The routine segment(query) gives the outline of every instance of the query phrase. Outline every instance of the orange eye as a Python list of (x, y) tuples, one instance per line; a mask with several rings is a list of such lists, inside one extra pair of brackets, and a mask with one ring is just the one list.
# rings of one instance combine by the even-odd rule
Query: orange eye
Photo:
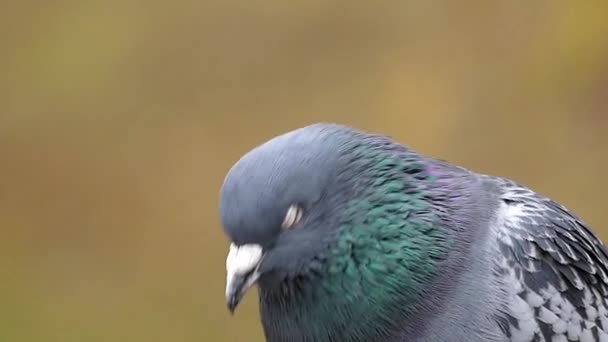
[(301, 219), (303, 215), (303, 209), (300, 207), (294, 204), (289, 207), (286, 214), (283, 222), (281, 226), (282, 229), (285, 230), (289, 229), (296, 225)]

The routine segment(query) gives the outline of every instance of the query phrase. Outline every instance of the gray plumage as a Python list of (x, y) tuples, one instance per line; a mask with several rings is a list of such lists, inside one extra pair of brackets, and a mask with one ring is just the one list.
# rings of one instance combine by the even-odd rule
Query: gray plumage
[[(315, 124), (277, 137), (249, 152), (229, 172), (222, 189), (220, 207), (224, 230), (234, 246), (259, 245), (265, 254), (255, 269), (260, 289), (260, 311), (267, 341), (347, 341), (386, 342), (421, 341), (608, 342), (608, 252), (602, 242), (581, 219), (559, 204), (525, 187), (507, 179), (479, 174), (443, 161), (421, 155), (387, 137), (367, 134), (341, 125)], [(291, 230), (281, 229), (285, 214), (294, 202), (303, 208), (302, 220)], [(226, 290), (233, 310), (243, 293)]]
[(495, 244), (500, 252), (496, 254), (495, 263), (496, 274), (506, 292), (506, 311), (497, 315), (510, 341), (579, 341), (584, 342), (599, 341), (608, 342), (608, 323), (607, 288), (608, 254), (606, 248), (585, 223), (561, 205), (509, 180), (481, 176), (498, 185), (501, 206), (499, 220), (494, 228), (495, 236), (490, 243)]

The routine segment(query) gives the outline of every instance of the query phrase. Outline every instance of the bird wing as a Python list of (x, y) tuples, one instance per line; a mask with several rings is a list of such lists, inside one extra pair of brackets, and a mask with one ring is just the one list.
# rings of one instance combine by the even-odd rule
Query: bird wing
[(496, 272), (507, 292), (507, 308), (496, 317), (500, 326), (512, 342), (555, 341), (608, 342), (608, 251), (602, 242), (587, 225), (561, 205), (509, 180), (493, 178), (500, 184), (503, 215), (497, 231), (498, 257), (496, 261)]

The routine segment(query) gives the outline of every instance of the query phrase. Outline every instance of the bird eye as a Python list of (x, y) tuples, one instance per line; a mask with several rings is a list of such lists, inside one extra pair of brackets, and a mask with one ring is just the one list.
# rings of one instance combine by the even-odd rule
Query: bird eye
[(301, 219), (303, 215), (303, 209), (297, 205), (294, 204), (289, 207), (286, 214), (283, 222), (281, 226), (281, 228), (285, 230), (291, 228), (298, 223)]

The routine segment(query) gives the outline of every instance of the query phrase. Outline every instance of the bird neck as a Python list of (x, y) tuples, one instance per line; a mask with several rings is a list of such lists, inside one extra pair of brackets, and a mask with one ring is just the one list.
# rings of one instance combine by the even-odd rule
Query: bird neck
[(423, 188), (417, 185), (433, 181), (423, 165), (405, 156), (396, 157), (382, 152), (374, 153), (364, 150), (353, 165), (358, 165), (353, 170), (361, 181), (353, 186), (354, 197), (345, 204), (336, 239), (324, 257), (325, 262), (320, 270), (292, 279), (285, 280), (280, 286), (265, 286), (260, 283), (260, 307), (265, 331), (268, 342), (285, 341), (343, 341), (347, 342), (364, 341), (372, 342), (389, 340), (407, 327), (418, 324), (422, 312), (427, 310), (432, 303), (424, 294), (431, 289), (438, 272), (438, 264), (447, 257), (447, 240), (438, 226), (435, 210)]
[(267, 289), (260, 286), (260, 305), (266, 337), (268, 342), (289, 341), (339, 341), (352, 342), (366, 341), (371, 342), (389, 340), (409, 326), (417, 325), (420, 317), (432, 307), (424, 293), (431, 289), (435, 275), (435, 259), (441, 258), (443, 252), (435, 246), (438, 239), (415, 229), (408, 232), (408, 237), (400, 242), (376, 239), (366, 234), (354, 234), (346, 240), (341, 240), (342, 247), (335, 250), (331, 260), (319, 275), (299, 278), (287, 282), (278, 288)]

